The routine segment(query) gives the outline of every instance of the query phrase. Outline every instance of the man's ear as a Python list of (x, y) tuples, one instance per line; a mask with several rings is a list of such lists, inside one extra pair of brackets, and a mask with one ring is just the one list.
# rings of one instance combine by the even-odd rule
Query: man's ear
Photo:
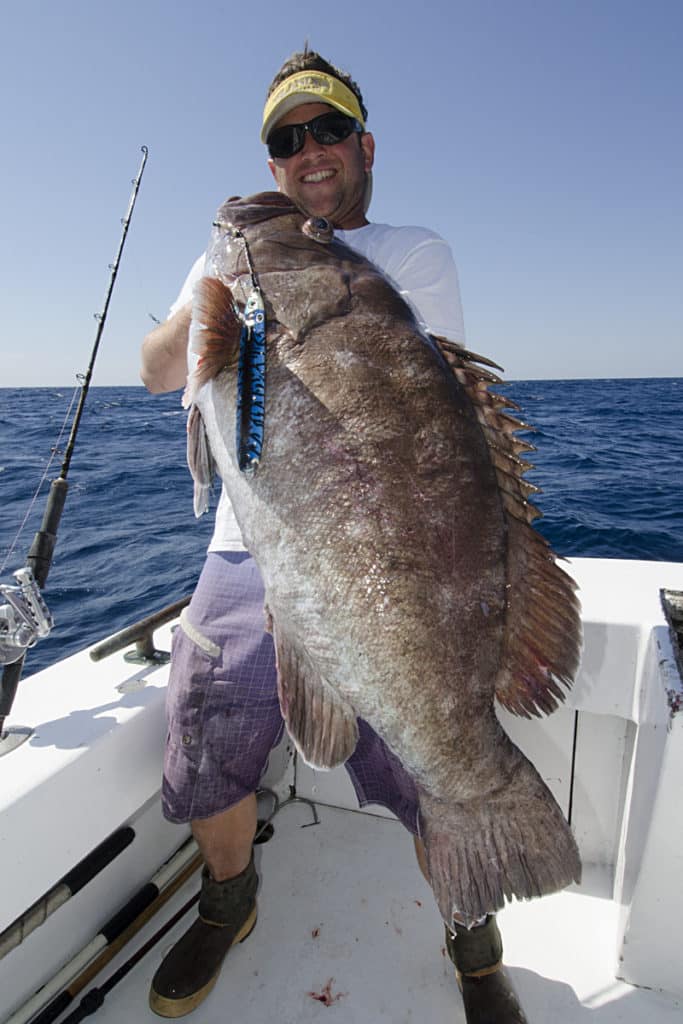
[(277, 185), (279, 191), (281, 191), (280, 183), (278, 179), (277, 168), (274, 161), (270, 157), (267, 161), (268, 166), (275, 181)]
[(372, 133), (367, 132), (360, 135), (360, 143), (364, 156), (364, 169), (367, 173), (371, 170), (374, 163), (375, 147), (375, 141)]

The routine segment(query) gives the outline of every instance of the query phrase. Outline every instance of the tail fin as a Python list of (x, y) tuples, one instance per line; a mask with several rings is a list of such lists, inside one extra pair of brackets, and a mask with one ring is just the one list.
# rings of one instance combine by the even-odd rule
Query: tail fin
[(531, 763), (515, 748), (519, 760), (511, 777), (497, 790), (480, 798), (458, 803), (435, 798), (421, 789), (420, 798), (422, 830), (433, 891), (444, 921), (450, 925), (455, 914), (469, 926), (485, 915), (501, 908), (510, 898), (529, 899), (560, 890), (581, 877), (581, 864), (575, 840), (559, 807)]

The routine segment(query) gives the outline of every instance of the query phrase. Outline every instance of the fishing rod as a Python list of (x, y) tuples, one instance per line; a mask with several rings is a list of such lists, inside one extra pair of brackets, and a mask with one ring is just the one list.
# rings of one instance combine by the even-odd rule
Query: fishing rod
[(27, 559), (27, 565), (13, 573), (17, 586), (0, 585), (0, 596), (5, 598), (6, 604), (0, 606), (0, 663), (4, 666), (0, 683), (0, 747), (9, 738), (4, 729), (4, 723), (10, 712), (21, 676), (27, 649), (50, 632), (54, 621), (39, 591), (44, 588), (51, 565), (58, 529), (68, 490), (67, 476), (88, 391), (130, 222), (148, 155), (148, 147), (141, 146), (142, 158), (133, 186), (126, 214), (122, 220), (123, 230), (114, 262), (110, 264), (111, 274), (102, 311), (94, 315), (98, 325), (87, 371), (83, 377), (78, 405), (74, 417), (59, 476), (52, 481), (40, 529), (35, 535)]
[[(201, 866), (202, 858), (191, 836), (176, 852), (101, 928), (99, 932), (28, 999), (7, 1018), (2, 1017), (2, 1024), (53, 1024), (74, 1000), (142, 929)], [(87, 992), (80, 1004), (63, 1022), (80, 1020), (100, 1007), (105, 997), (190, 908), (200, 898), (197, 892), (172, 918), (159, 928), (143, 946), (132, 954), (118, 970), (100, 987)], [(290, 786), (290, 795), (283, 801), (271, 788), (259, 787), (256, 798), (267, 797), (272, 801), (272, 808), (265, 818), (258, 818), (254, 845), (266, 844), (274, 834), (272, 821), (282, 809), (295, 803), (304, 803), (310, 808), (313, 820), (301, 828), (320, 824), (316, 806), (310, 799), (297, 796), (294, 786)]]
[(86, 886), (117, 858), (135, 840), (135, 830), (129, 825), (120, 828), (92, 850), (33, 904), (0, 933), (0, 960), (21, 944), (56, 911)]
[[(201, 894), (197, 892), (192, 896), (123, 964), (100, 986), (94, 986), (85, 994), (76, 1008), (64, 1018), (62, 1024), (79, 1024), (87, 1017), (95, 1013), (103, 1004), (107, 994), (118, 984), (175, 925), (199, 900)], [(43, 1024), (38, 1017), (33, 1024)]]
[(202, 859), (194, 839), (189, 838), (181, 846), (137, 892), (104, 923), (97, 934), (62, 967), (53, 978), (48, 979), (27, 1001), (6, 1018), (1, 1018), (5, 1024), (52, 1024), (97, 975), (141, 930), (202, 865)]

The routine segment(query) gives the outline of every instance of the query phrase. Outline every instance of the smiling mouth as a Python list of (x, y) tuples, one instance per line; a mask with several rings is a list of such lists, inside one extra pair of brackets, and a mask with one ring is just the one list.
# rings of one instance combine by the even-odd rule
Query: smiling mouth
[(303, 183), (317, 183), (326, 180), (335, 176), (336, 172), (332, 170), (318, 170), (320, 171), (311, 172), (305, 175), (301, 179)]

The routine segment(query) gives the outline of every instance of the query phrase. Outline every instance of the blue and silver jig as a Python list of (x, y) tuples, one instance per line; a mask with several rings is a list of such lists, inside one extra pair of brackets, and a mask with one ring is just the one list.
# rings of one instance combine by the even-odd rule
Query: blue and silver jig
[(264, 437), (266, 365), (266, 325), (264, 301), (258, 286), (252, 281), (254, 286), (248, 297), (242, 317), (243, 321), (240, 338), (240, 348), (237, 377), (236, 432), (236, 449), (239, 468), (244, 472), (253, 472), (260, 461)]
[(255, 272), (246, 239), (241, 231), (230, 223), (214, 222), (214, 227), (224, 231), (241, 242), (251, 279), (251, 289), (247, 297), (243, 313), (235, 305), (235, 311), (242, 322), (237, 378), (236, 419), (236, 454), (240, 470), (246, 473), (253, 473), (260, 462), (264, 438), (266, 368), (266, 326), (265, 305)]

